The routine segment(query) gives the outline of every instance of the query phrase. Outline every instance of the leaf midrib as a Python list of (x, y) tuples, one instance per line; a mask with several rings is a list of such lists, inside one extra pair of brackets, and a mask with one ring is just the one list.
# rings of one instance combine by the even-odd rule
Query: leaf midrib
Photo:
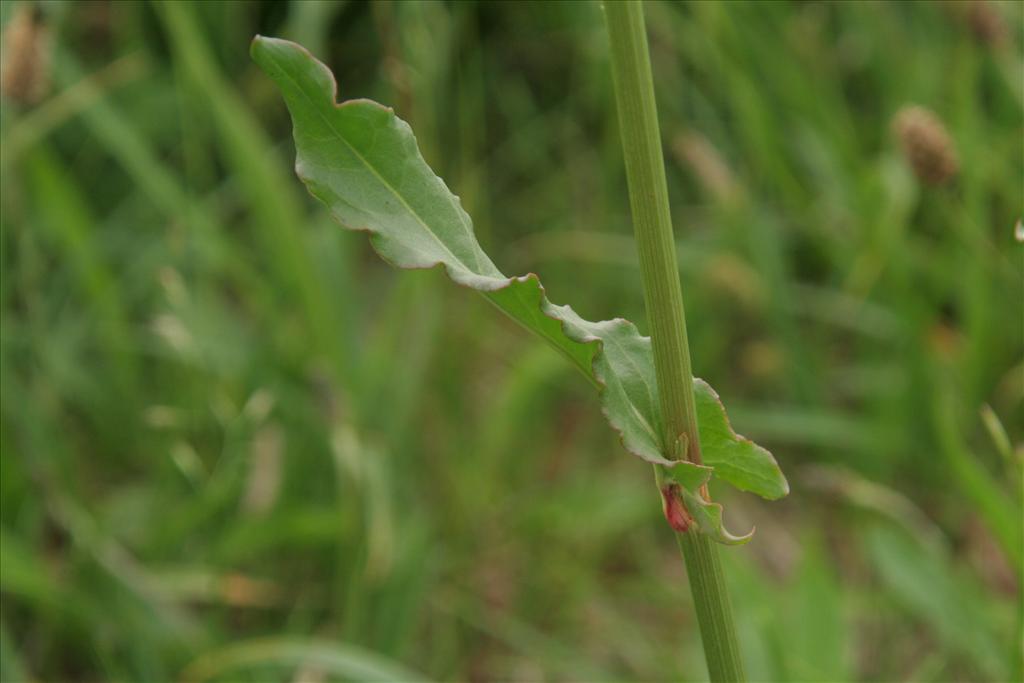
[[(323, 113), (317, 105), (316, 100), (310, 95), (299, 81), (295, 79), (275, 56), (270, 52), (269, 57), (277, 65), (281, 72), (297, 89), (317, 113), (329, 129), (350, 151), (408, 211), (454, 261), (473, 274), (486, 277), (480, 270), (479, 260), (474, 269), (453, 253), (443, 240), (436, 234), (422, 217), (408, 203), (392, 184), (356, 149), (334, 125), (330, 118)], [(589, 380), (594, 381), (589, 370), (585, 368), (552, 337), (539, 325), (529, 327), (523, 326), (527, 329), (545, 339), (575, 365), (582, 370)], [(498, 306), (507, 315), (515, 319), (509, 312)], [(509, 286), (514, 286), (513, 280), (505, 277), (509, 282)], [(522, 301), (521, 294), (518, 290), (514, 293)], [(466, 222), (460, 217), (464, 227)]]
[[(481, 273), (478, 259), (474, 269), (457, 256), (397, 190), (346, 138), (335, 126), (332, 121), (321, 109), (300, 81), (293, 77), (272, 52), (268, 52), (269, 57), (320, 117), (328, 128), (370, 172), (402, 205), (408, 211), (436, 242), (455, 262), (471, 273), (483, 277), (488, 277)], [(656, 443), (660, 442), (657, 432), (626, 393), (626, 402), (641, 424)], [(568, 358), (580, 369), (584, 369), (569, 353), (539, 326), (527, 328), (545, 338)], [(611, 334), (608, 339), (600, 338), (601, 342), (606, 344), (610, 341), (622, 350), (621, 344)], [(634, 361), (627, 352), (622, 355), (637, 369)], [(644, 382), (648, 400), (652, 400), (650, 387)], [(592, 369), (583, 373), (593, 382)], [(513, 280), (503, 276), (509, 282), (509, 286), (514, 286)], [(460, 215), (460, 222), (468, 228), (464, 220)], [(521, 298), (521, 293), (516, 290), (516, 296)], [(580, 343), (567, 337), (571, 343)], [(332, 106), (337, 110), (337, 104), (332, 102)]]
[[(480, 276), (485, 276), (478, 271), (480, 267), (478, 261), (475, 270), (453, 253), (445, 243), (430, 227), (426, 222), (408, 203), (404, 198), (380, 173), (341, 133), (333, 124), (331, 120), (321, 111), (313, 97), (307, 93), (300, 81), (296, 80), (273, 54), (268, 51), (269, 58), (281, 69), (281, 73), (296, 86), (297, 90), (302, 94), (332, 132), (351, 152), (393, 195), (433, 238), (442, 249), (449, 254), (454, 261), (471, 273)], [(465, 221), (460, 217), (461, 221), (465, 227)], [(333, 108), (337, 109), (337, 105), (332, 103)]]

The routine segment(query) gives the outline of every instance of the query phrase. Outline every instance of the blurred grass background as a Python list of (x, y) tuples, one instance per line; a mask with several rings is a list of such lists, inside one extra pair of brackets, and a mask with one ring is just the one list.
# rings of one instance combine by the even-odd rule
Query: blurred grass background
[[(435, 272), (393, 272), (375, 257), (362, 235), (342, 232), (304, 192), (291, 171), (290, 125), (280, 97), (247, 58), (255, 32), (299, 40), (336, 71), (342, 98), (372, 97), (411, 122), (427, 160), (462, 198), (484, 246), (506, 273), (539, 272), (552, 299), (594, 320), (621, 315), (645, 326), (600, 9), (596, 3), (232, 2), (2, 2), (2, 10), (2, 422), (0, 470), (0, 679), (6, 681), (323, 680), (699, 680), (706, 674), (687, 583), (647, 467), (624, 452), (602, 420), (594, 394), (557, 355)], [(758, 527), (752, 544), (723, 552), (750, 677), (770, 681), (1003, 681), (1021, 678), (1021, 467), (1024, 432), (1024, 261), (1013, 231), (1024, 204), (1024, 82), (1021, 3), (648, 3), (647, 14), (695, 369), (721, 392), (737, 429), (772, 449), (794, 490), (781, 504), (720, 490), (732, 528)], [(946, 124), (960, 173), (937, 187), (917, 180), (893, 134), (893, 116), (908, 103), (929, 107)]]

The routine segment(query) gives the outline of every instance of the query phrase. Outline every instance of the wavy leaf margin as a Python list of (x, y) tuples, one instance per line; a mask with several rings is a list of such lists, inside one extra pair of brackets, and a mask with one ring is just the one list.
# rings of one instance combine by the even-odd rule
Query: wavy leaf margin
[[(628, 451), (651, 463), (665, 467), (684, 492), (692, 493), (692, 473), (678, 459), (667, 459), (650, 342), (632, 323), (621, 318), (593, 323), (582, 318), (569, 307), (551, 303), (535, 273), (510, 278), (501, 273), (476, 241), (470, 219), (457, 198), (423, 160), (411, 128), (389, 108), (363, 98), (337, 103), (337, 84), (330, 70), (301, 46), (286, 40), (256, 36), (250, 49), (254, 60), (280, 88), (291, 115), (297, 155), (296, 172), (312, 195), (328, 207), (333, 217), (346, 229), (366, 232), (379, 257), (394, 266), (409, 269), (443, 267), (452, 281), (477, 291), (523, 327), (541, 336), (582, 371), (598, 389), (602, 411)], [(705, 470), (741, 489), (772, 499), (787, 495), (789, 486), (770, 452), (733, 432), (720, 399), (706, 382), (695, 378), (694, 387)], [(713, 524), (713, 512), (701, 529)], [(684, 494), (691, 506), (698, 502)]]

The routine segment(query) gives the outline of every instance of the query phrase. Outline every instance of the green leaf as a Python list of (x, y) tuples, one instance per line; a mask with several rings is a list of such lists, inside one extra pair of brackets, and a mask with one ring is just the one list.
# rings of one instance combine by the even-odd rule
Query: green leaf
[(880, 589), (889, 594), (885, 605), (896, 604), (906, 609), (933, 633), (940, 646), (936, 650), (958, 655), (974, 663), (978, 670), (976, 678), (988, 680), (1012, 680), (1007, 666), (1020, 652), (1020, 637), (1013, 644), (1014, 622), (1019, 623), (1019, 606), (986, 590), (977, 577), (955, 569), (958, 563), (952, 559), (948, 549), (939, 544), (925, 543), (919, 537), (895, 525), (877, 524), (866, 527), (864, 538), (870, 565), (881, 579)]
[(751, 492), (772, 500), (786, 496), (789, 492), (788, 483), (771, 453), (757, 444), (733, 431), (720, 398), (711, 386), (699, 378), (695, 378), (694, 384), (696, 408), (703, 461), (707, 465), (713, 467), (715, 476), (742, 490)]
[[(671, 468), (676, 463), (665, 446), (650, 341), (625, 319), (591, 322), (579, 317), (571, 308), (550, 303), (536, 274), (507, 278), (477, 244), (470, 219), (456, 198), (423, 160), (411, 128), (388, 108), (364, 98), (336, 104), (337, 87), (331, 72), (302, 47), (291, 42), (257, 36), (252, 45), (252, 58), (278, 84), (292, 117), (297, 154), (296, 171), (314, 197), (322, 201), (345, 228), (367, 232), (372, 245), (384, 260), (400, 268), (431, 268), (441, 265), (454, 282), (479, 292), (506, 315), (544, 339), (576, 366), (598, 388), (603, 412), (627, 450), (649, 462)], [(744, 490), (772, 499), (785, 495), (789, 487), (770, 453), (733, 433), (717, 396), (707, 384), (697, 379), (695, 386), (702, 452), (707, 465), (716, 468), (715, 474)]]
[(734, 535), (724, 528), (723, 508), (721, 504), (706, 501), (700, 494), (682, 488), (681, 491), (683, 499), (700, 532), (709, 536), (714, 540), (725, 545), (741, 545), (750, 541), (754, 534), (753, 528), (746, 534), (739, 536)]
[(376, 653), (351, 644), (330, 641), (268, 637), (235, 643), (202, 656), (189, 665), (181, 677), (186, 681), (199, 682), (220, 678), (232, 673), (237, 674), (238, 670), (272, 666), (277, 667), (285, 666), (297, 669), (301, 667), (313, 667), (344, 680), (359, 681), (393, 681), (424, 682), (428, 679)]
[(702, 490), (712, 475), (713, 468), (683, 461), (677, 463), (670, 471), (673, 482), (664, 485), (661, 490), (665, 516), (670, 525), (677, 531), (684, 533), (694, 527), (701, 533), (709, 536), (715, 541), (728, 545), (739, 545), (747, 542), (753, 537), (754, 529), (744, 535), (738, 537), (725, 529), (723, 519), (723, 509), (720, 504), (709, 502), (704, 496)]

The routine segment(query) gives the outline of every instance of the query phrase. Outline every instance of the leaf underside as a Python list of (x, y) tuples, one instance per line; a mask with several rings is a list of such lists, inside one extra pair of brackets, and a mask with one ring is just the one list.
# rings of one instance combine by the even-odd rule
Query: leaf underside
[[(252, 45), (252, 58), (280, 88), (292, 118), (297, 155), (296, 172), (313, 196), (323, 202), (342, 227), (367, 232), (373, 247), (385, 261), (399, 268), (420, 269), (442, 266), (454, 282), (479, 292), (504, 313), (551, 344), (598, 387), (603, 412), (628, 451), (649, 462), (669, 468), (668, 473), (681, 470), (665, 445), (650, 341), (631, 322), (621, 319), (593, 322), (582, 319), (570, 307), (551, 304), (536, 274), (508, 278), (500, 271), (477, 243), (470, 219), (459, 200), (433, 172), (421, 156), (412, 129), (389, 108), (363, 98), (336, 104), (337, 86), (331, 71), (302, 47), (288, 41), (257, 36)], [(717, 394), (701, 379), (694, 380), (702, 458), (714, 475), (741, 489), (772, 499), (786, 495), (789, 487), (771, 453), (733, 432)]]

